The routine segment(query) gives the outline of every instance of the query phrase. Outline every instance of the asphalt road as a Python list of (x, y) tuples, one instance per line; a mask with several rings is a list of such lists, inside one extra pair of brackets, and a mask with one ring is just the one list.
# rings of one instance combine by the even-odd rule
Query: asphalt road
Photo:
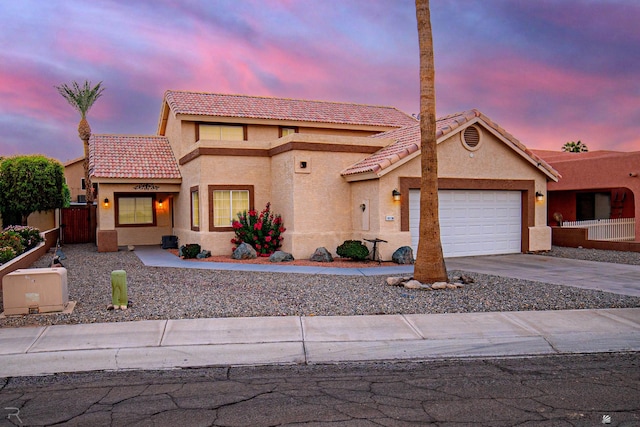
[(479, 425), (484, 426), (542, 425), (563, 426), (640, 426), (640, 353), (618, 353), (507, 359), (458, 360), (412, 363), (385, 363), (243, 367), (149, 371), (100, 372), (0, 379), (0, 425), (131, 426), (267, 426), (290, 425), (339, 426)]

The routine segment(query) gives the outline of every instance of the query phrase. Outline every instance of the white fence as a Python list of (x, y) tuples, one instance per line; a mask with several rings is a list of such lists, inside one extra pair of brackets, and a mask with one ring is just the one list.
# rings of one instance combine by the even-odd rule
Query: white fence
[(635, 238), (635, 218), (619, 218), (617, 219), (607, 219), (580, 221), (564, 221), (561, 227), (570, 228), (588, 228), (588, 240), (615, 241), (633, 241)]

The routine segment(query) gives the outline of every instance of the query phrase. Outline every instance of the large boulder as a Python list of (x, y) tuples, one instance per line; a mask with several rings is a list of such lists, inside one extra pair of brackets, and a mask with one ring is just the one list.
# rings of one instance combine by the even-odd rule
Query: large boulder
[(320, 262), (333, 262), (333, 258), (329, 251), (325, 248), (323, 247), (319, 247), (321, 248), (317, 248), (313, 254), (310, 259), (311, 261)]
[(277, 251), (275, 252), (269, 256), (269, 261), (272, 262), (286, 262), (293, 261), (294, 257), (289, 253), (282, 251)]
[(414, 260), (412, 248), (408, 246), (402, 246), (395, 251), (392, 256), (392, 262), (399, 264), (414, 264)]
[(243, 242), (233, 251), (232, 258), (238, 260), (249, 259), (253, 259), (257, 258), (257, 254), (255, 250), (252, 246), (248, 244)]

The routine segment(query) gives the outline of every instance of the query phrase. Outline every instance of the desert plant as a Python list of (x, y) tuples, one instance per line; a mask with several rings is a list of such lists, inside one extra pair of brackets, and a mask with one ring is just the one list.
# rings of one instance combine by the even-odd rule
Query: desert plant
[(28, 251), (36, 246), (44, 240), (40, 233), (39, 229), (33, 227), (27, 226), (21, 226), (13, 225), (4, 229), (5, 232), (10, 231), (17, 233), (20, 236), (22, 245), (24, 246), (24, 251)]
[[(230, 241), (235, 245), (239, 245), (242, 243), (246, 243), (252, 246), (256, 251), (259, 256), (265, 257), (269, 256), (280, 248), (282, 243), (283, 238), (281, 235), (286, 229), (284, 228), (281, 216), (270, 211), (270, 203), (267, 203), (265, 209), (258, 215), (257, 211), (251, 210), (238, 213), (238, 220), (234, 221), (232, 225), (236, 236)], [(235, 250), (237, 246), (232, 249)]]
[(181, 252), (184, 259), (193, 259), (197, 257), (197, 256), (201, 251), (201, 246), (198, 244), (188, 244), (181, 247)]
[(14, 249), (11, 247), (0, 247), (0, 264), (3, 264), (7, 262), (16, 257), (16, 253)]
[(361, 241), (357, 240), (346, 240), (341, 245), (337, 247), (336, 253), (341, 257), (345, 258), (349, 258), (355, 260), (364, 260), (369, 254), (369, 250)]

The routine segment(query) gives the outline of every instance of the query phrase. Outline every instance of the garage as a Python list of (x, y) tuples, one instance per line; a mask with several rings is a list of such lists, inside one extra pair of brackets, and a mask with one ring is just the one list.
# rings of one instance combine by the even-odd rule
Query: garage
[[(481, 190), (439, 190), (439, 214), (443, 252), (445, 257), (450, 257), (517, 253), (521, 253), (521, 223), (522, 219), (521, 206), (521, 191)], [(417, 253), (419, 229), (420, 190), (409, 190), (409, 224), (412, 248)]]

